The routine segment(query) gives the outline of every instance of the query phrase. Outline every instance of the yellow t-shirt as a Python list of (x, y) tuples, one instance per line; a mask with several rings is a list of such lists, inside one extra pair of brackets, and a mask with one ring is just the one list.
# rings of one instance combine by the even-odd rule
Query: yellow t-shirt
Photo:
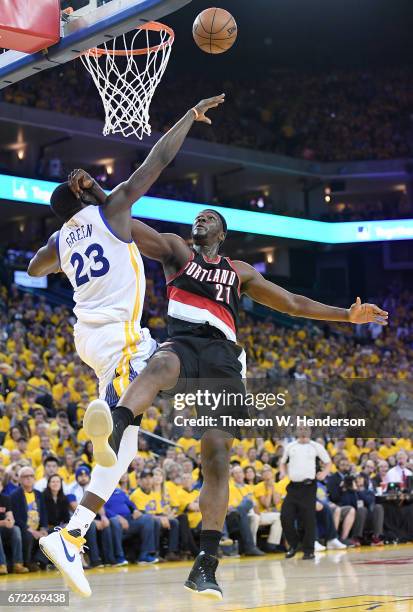
[(403, 449), (407, 451), (408, 452), (412, 450), (413, 450), (412, 440), (404, 438), (401, 438), (397, 440), (396, 445), (398, 449)]
[(253, 462), (252, 462), (248, 459), (244, 459), (241, 463), (241, 468), (245, 468), (250, 466), (254, 468), (256, 472), (257, 472), (261, 471), (263, 467), (263, 463), (259, 460), (257, 459)]
[(10, 464), (10, 459), (9, 455), (0, 451), (0, 465), (4, 466), (5, 467)]
[(83, 427), (81, 427), (78, 432), (77, 435), (77, 441), (80, 445), (81, 444), (89, 440), (88, 436), (87, 436)]
[[(259, 512), (267, 512), (274, 508), (266, 508), (262, 505), (260, 501), (260, 497), (265, 496), (269, 494), (269, 490), (266, 486), (265, 482), (261, 482), (254, 486), (254, 497), (256, 501)], [(275, 491), (275, 485), (273, 485), (273, 491)]]
[(290, 478), (286, 475), (284, 478), (279, 481), (275, 483), (274, 488), (277, 493), (281, 496), (281, 500), (277, 505), (276, 507), (277, 511), (280, 511), (283, 501), (287, 493), (287, 487), (290, 482)]
[[(198, 501), (199, 495), (200, 494), (199, 490), (193, 490), (189, 492), (182, 488), (180, 495), (180, 504), (179, 509), (180, 513), (185, 512), (185, 508), (192, 502)], [(187, 512), (189, 527), (194, 530), (199, 524), (201, 522), (202, 518), (201, 512), (191, 511)]]
[(164, 514), (167, 504), (162, 500), (161, 491), (156, 491), (158, 492), (152, 491), (146, 494), (139, 486), (130, 496), (131, 500), (141, 512), (144, 512), (150, 514)]
[(381, 445), (379, 449), (378, 453), (381, 458), (385, 460), (387, 460), (390, 456), (394, 455), (398, 452), (399, 448), (397, 446), (393, 445), (390, 447), (385, 446), (387, 445)]
[(182, 437), (178, 439), (177, 444), (182, 447), (184, 452), (187, 453), (188, 451), (191, 447), (195, 447), (195, 450), (197, 453), (200, 452), (200, 444), (201, 446), (200, 440), (196, 440), (195, 438), (188, 438)]
[(276, 445), (272, 442), (274, 441), (267, 439), (269, 440), (265, 440), (264, 445), (264, 450), (265, 450), (271, 454), (275, 454), (278, 446), (278, 444)]
[(165, 481), (165, 489), (167, 493), (169, 499), (169, 503), (172, 510), (179, 512), (180, 507), (181, 503), (181, 493), (183, 490), (182, 486), (178, 485), (171, 481)]
[(75, 473), (73, 472), (69, 472), (69, 471), (66, 466), (61, 466), (58, 470), (58, 474), (62, 477), (63, 481), (67, 484), (71, 484), (71, 483), (75, 482)]
[(242, 446), (244, 447), (245, 453), (247, 453), (249, 449), (255, 447), (255, 439), (248, 438), (244, 438), (241, 442)]
[(40, 521), (40, 517), (37, 505), (34, 491), (30, 492), (32, 493), (24, 492), (27, 505), (27, 527), (36, 530), (39, 528)]
[(43, 464), (40, 464), (35, 470), (35, 479), (36, 481), (39, 480), (44, 477), (44, 468)]
[(27, 449), (28, 452), (31, 452), (39, 448), (40, 448), (40, 437), (36, 434), (32, 436), (28, 442)]
[(8, 416), (6, 415), (4, 415), (4, 416), (0, 418), (0, 432), (5, 433), (9, 431), (10, 427), (10, 420)]
[(139, 449), (137, 454), (146, 460), (153, 459), (154, 457), (153, 453), (150, 451), (141, 451)]
[(40, 465), (42, 464), (42, 452), (41, 448), (38, 448), (34, 450), (26, 453), (31, 460), (33, 467), (36, 468)]
[[(254, 496), (256, 500), (259, 512), (268, 512), (271, 508), (267, 509), (260, 503), (259, 498), (263, 496), (268, 495), (269, 491), (266, 487), (264, 482), (261, 482), (254, 486)], [(286, 477), (273, 485), (273, 491), (277, 493), (283, 498), (286, 494), (286, 488), (290, 481), (288, 477)], [(282, 503), (282, 499), (277, 504), (275, 510), (280, 511)]]
[(44, 387), (50, 391), (51, 389), (50, 383), (44, 378), (31, 377), (28, 381), (28, 384), (36, 388)]
[(241, 486), (237, 485), (234, 481), (230, 481), (229, 486), (229, 501), (228, 506), (233, 506), (231, 507), (237, 508), (244, 498), (252, 495), (253, 486), (245, 483)]
[(141, 424), (140, 426), (142, 430), (145, 430), (150, 432), (153, 433), (156, 428), (158, 423), (157, 419), (151, 418), (144, 416), (142, 419)]

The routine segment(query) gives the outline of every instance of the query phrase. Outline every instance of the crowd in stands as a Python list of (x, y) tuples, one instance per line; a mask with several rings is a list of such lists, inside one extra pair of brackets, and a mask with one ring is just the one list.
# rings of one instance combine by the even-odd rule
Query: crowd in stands
[[(345, 390), (336, 381), (370, 381), (369, 391), (380, 421), (390, 424), (391, 431), (364, 437), (351, 437), (332, 431), (313, 432), (318, 441), (325, 446), (334, 463), (332, 473), (318, 485), (316, 550), (344, 549), (366, 543), (378, 545), (394, 541), (413, 541), (413, 505), (408, 494), (413, 479), (413, 422), (399, 413), (406, 398), (406, 385), (412, 381), (413, 325), (412, 317), (413, 293), (394, 287), (380, 302), (390, 314), (390, 327), (372, 325), (357, 329), (342, 325), (339, 335), (335, 327), (278, 327), (268, 321), (257, 321), (244, 314), (241, 321), (239, 339), (247, 351), (250, 379), (290, 384), (307, 415), (318, 414), (321, 396), (326, 413), (341, 414)], [(0, 505), (0, 573), (22, 573), (48, 567), (37, 543), (43, 534), (65, 525), (87, 488), (94, 465), (91, 446), (81, 426), (86, 405), (97, 395), (96, 378), (75, 353), (72, 334), (73, 314), (64, 306), (51, 307), (45, 298), (23, 293), (17, 286), (0, 286)], [(191, 428), (177, 428), (169, 417), (167, 404), (161, 399), (145, 413), (140, 430), (159, 435), (163, 440), (141, 433), (137, 456), (87, 533), (88, 554), (84, 558), (85, 568), (193, 558), (198, 552), (200, 525), (199, 496), (202, 480), (199, 438)], [(277, 436), (235, 438), (231, 460), (230, 500), (220, 554), (260, 555), (283, 550), (286, 544), (280, 520), (280, 512), (288, 483), (288, 475), (280, 479), (279, 462), (287, 443), (293, 439), (294, 431), (286, 431)], [(148, 275), (148, 291), (144, 319), (158, 339), (166, 336), (162, 278), (153, 268)], [(396, 488), (400, 494), (396, 501), (380, 503), (385, 493)], [(382, 381), (390, 382), (391, 386), (374, 386)]]
[[(226, 105), (214, 118), (213, 125), (207, 130), (195, 126), (192, 136), (223, 144), (245, 147), (302, 158), (324, 161), (362, 160), (403, 158), (412, 154), (413, 118), (411, 111), (413, 100), (413, 76), (411, 68), (399, 68), (371, 71), (336, 71), (319, 74), (270, 71), (264, 74), (243, 74), (237, 78), (223, 80), (209, 76), (208, 84), (198, 75), (167, 72), (151, 105), (151, 123), (153, 128), (162, 132), (172, 126), (184, 111), (198, 100), (222, 90), (226, 93)], [(79, 117), (103, 119), (103, 107), (93, 82), (80, 61), (44, 72), (2, 90), (0, 99), (10, 103), (57, 111)]]
[[(341, 201), (334, 202), (326, 207), (329, 211), (321, 215), (320, 220), (330, 222), (340, 222), (396, 219), (411, 218), (412, 212), (407, 196), (403, 191), (390, 194), (386, 194), (381, 198), (372, 198), (367, 196), (354, 201), (341, 202)], [(333, 200), (341, 200), (340, 196), (336, 196)]]

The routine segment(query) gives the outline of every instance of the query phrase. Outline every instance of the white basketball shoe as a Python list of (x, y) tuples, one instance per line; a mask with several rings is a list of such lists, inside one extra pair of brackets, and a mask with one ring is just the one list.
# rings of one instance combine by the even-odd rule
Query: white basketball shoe
[(56, 530), (47, 536), (40, 538), (39, 545), (42, 551), (46, 556), (56, 567), (60, 572), (66, 584), (75, 592), (84, 597), (89, 597), (91, 594), (91, 589), (83, 569), (80, 553), (86, 540), (80, 535), (76, 537), (70, 533), (65, 528)]

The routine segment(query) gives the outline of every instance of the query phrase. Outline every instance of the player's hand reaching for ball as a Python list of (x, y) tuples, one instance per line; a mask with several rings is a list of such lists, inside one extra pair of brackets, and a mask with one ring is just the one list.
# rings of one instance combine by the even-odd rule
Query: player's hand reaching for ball
[(362, 305), (360, 297), (357, 297), (356, 301), (349, 309), (349, 321), (354, 324), (377, 323), (383, 326), (388, 325), (388, 313), (374, 304), (364, 303)]
[(207, 123), (210, 126), (212, 122), (205, 114), (209, 109), (217, 107), (225, 101), (225, 95), (224, 93), (214, 97), (208, 99), (202, 100), (193, 108), (196, 114), (195, 121)]
[(68, 183), (69, 187), (76, 197), (79, 198), (83, 195), (83, 191), (86, 190), (91, 189), (94, 183), (94, 179), (85, 171), (82, 169), (75, 169), (69, 174), (68, 179)]

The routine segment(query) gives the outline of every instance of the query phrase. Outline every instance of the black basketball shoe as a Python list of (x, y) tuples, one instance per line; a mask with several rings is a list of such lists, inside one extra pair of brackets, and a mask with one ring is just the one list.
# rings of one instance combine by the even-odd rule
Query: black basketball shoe
[(218, 564), (218, 559), (214, 556), (204, 553), (202, 550), (195, 560), (193, 567), (185, 584), (185, 588), (205, 597), (220, 600), (222, 600), (223, 596), (222, 591), (216, 580), (215, 574)]

